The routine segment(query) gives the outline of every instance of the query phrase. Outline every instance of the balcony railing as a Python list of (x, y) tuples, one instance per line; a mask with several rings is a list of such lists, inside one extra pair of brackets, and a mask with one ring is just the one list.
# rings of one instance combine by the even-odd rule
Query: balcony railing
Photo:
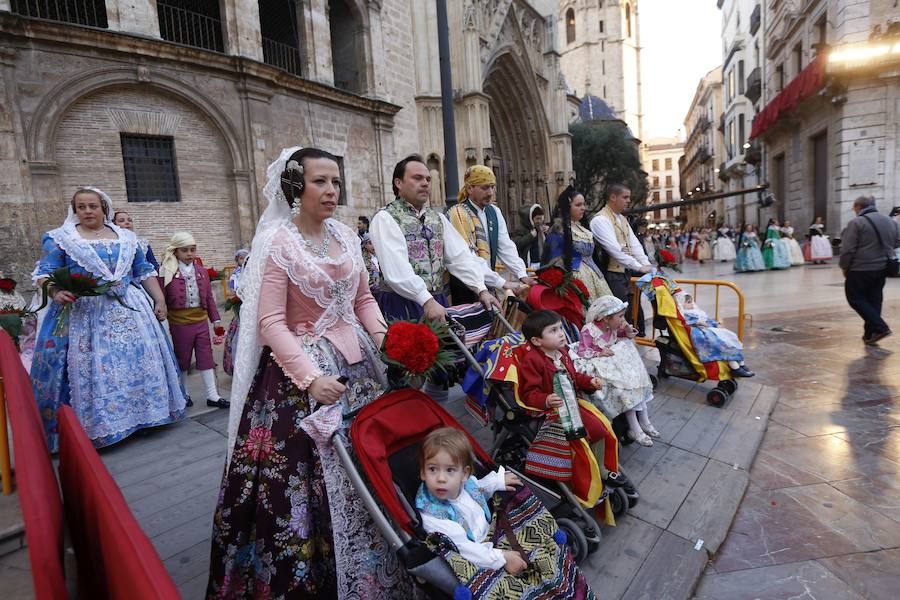
[(750, 28), (749, 30), (751, 35), (755, 35), (759, 29), (761, 25), (761, 5), (757, 4), (750, 16)]
[(188, 10), (168, 4), (161, 0), (157, 2), (161, 37), (168, 41), (219, 52), (224, 52), (224, 43), (221, 19)]
[(302, 62), (300, 52), (297, 47), (271, 39), (263, 37), (262, 42), (264, 58), (265, 63), (276, 67), (298, 76), (302, 76)]
[(102, 28), (108, 28), (105, 0), (11, 0), (11, 12), (24, 16)]
[(747, 78), (745, 95), (752, 103), (756, 103), (762, 95), (762, 80), (760, 67), (757, 67), (752, 70)]

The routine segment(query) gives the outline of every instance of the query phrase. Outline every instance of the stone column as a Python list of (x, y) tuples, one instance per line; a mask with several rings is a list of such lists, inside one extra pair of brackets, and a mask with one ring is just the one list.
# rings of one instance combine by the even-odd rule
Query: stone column
[(382, 6), (382, 0), (368, 0), (368, 30), (365, 35), (368, 42), (367, 78), (366, 89), (362, 92), (366, 95), (380, 99), (387, 99), (387, 94), (385, 86), (387, 77), (386, 70), (386, 58), (384, 50), (383, 30), (381, 14)]
[[(110, 30), (130, 33), (160, 39), (160, 31), (156, 0), (105, 0), (108, 25)], [(4, 3), (0, 0), (0, 10), (3, 10), (2, 5)]]
[(245, 57), (256, 61), (263, 62), (262, 40), (259, 15), (259, 4), (257, 0), (225, 0), (222, 4), (224, 11), (222, 18), (224, 22), (226, 38), (225, 49), (227, 54)]
[(328, 0), (304, 0), (303, 15), (303, 21), (306, 32), (307, 53), (309, 64), (308, 78), (330, 86), (334, 86), (333, 62), (332, 57)]

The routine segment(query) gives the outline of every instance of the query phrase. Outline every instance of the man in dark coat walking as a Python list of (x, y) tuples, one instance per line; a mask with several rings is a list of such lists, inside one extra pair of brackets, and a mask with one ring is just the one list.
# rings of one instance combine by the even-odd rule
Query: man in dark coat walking
[(863, 341), (871, 346), (892, 333), (881, 316), (883, 296), (888, 259), (894, 256), (894, 249), (900, 246), (900, 227), (890, 218), (877, 212), (873, 196), (861, 196), (854, 201), (853, 209), (857, 216), (846, 226), (841, 238), (840, 266), (845, 276), (845, 295), (850, 306), (861, 316), (865, 323)]

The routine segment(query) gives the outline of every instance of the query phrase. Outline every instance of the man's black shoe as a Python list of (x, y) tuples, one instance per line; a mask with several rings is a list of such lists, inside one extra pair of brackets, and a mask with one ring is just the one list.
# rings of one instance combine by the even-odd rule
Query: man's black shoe
[(207, 399), (206, 403), (208, 407), (226, 408), (230, 408), (230, 402), (220, 397), (218, 400)]
[(190, 396), (185, 396), (186, 403), (186, 407), (191, 407), (194, 405), (192, 400)]

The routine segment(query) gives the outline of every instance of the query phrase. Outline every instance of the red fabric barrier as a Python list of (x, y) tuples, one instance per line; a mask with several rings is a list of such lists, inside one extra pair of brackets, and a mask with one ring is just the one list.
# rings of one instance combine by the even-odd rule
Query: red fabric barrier
[(5, 331), (0, 330), (0, 363), (9, 419), (12, 430), (16, 469), (16, 481), (24, 522), (35, 595), (38, 600), (56, 600), (68, 598), (63, 567), (64, 530), (62, 501), (29, 376), (25, 370), (12, 340)]
[(117, 485), (105, 467), (70, 406), (62, 406), (59, 411), (60, 441), (60, 454), (59, 472), (65, 503), (65, 512), (78, 564), (78, 597), (93, 600), (116, 599), (141, 600), (180, 599), (179, 593), (152, 544), (133, 516)]

